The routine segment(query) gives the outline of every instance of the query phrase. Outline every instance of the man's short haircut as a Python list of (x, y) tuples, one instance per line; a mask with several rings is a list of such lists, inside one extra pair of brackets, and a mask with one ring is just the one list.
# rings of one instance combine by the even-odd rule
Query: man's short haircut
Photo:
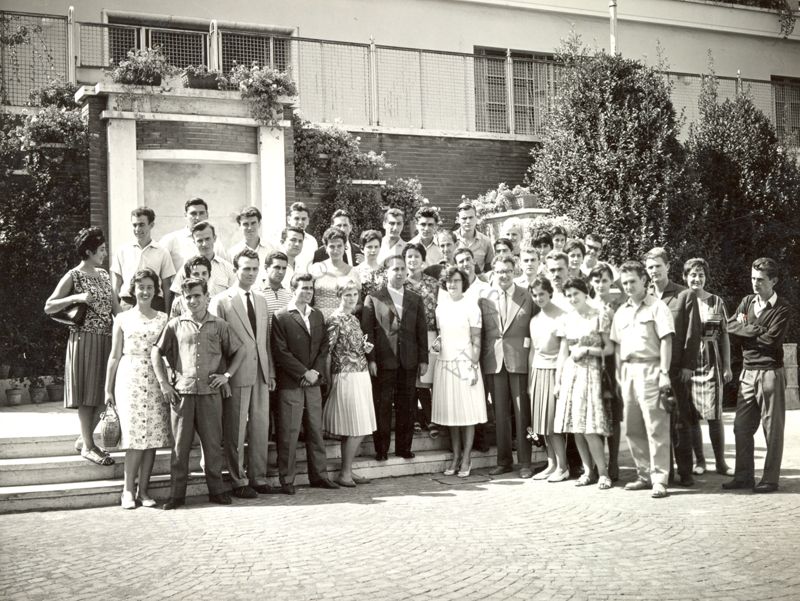
[(210, 228), (214, 237), (216, 237), (215, 227), (208, 221), (200, 221), (192, 227), (191, 231), (192, 237), (195, 232), (202, 231), (208, 228)]
[(507, 255), (503, 256), (497, 255), (492, 259), (492, 267), (494, 270), (494, 266), (499, 263), (503, 263), (511, 266), (513, 270), (516, 266), (516, 262), (513, 256)]
[(427, 260), (426, 259), (426, 250), (421, 243), (407, 242), (403, 248), (401, 254), (405, 258), (407, 254), (410, 250), (414, 250), (418, 252), (421, 256), (423, 261)]
[(339, 239), (346, 247), (347, 241), (347, 236), (340, 228), (336, 227), (331, 227), (326, 229), (322, 237), (323, 243), (326, 246), (333, 241)]
[(649, 280), (649, 276), (643, 263), (639, 261), (630, 260), (623, 263), (619, 268), (620, 274), (627, 273), (636, 273), (640, 279)]
[(541, 260), (541, 256), (538, 249), (534, 246), (533, 241), (529, 239), (526, 239), (521, 242), (520, 247), (520, 256), (522, 253), (533, 254), (537, 256), (537, 260)]
[(393, 261), (401, 261), (405, 266), (405, 260), (404, 256), (399, 254), (395, 254), (385, 258), (383, 262), (383, 266), (388, 269), (390, 265)]
[(504, 237), (500, 237), (495, 240), (493, 247), (496, 251), (497, 246), (501, 244), (507, 247), (512, 253), (514, 249), (514, 245), (512, 240), (508, 238)]
[(591, 270), (588, 276), (589, 280), (600, 279), (602, 278), (604, 274), (607, 274), (610, 280), (614, 281), (614, 274), (612, 269), (608, 263), (602, 262), (598, 262)]
[(462, 293), (466, 291), (470, 285), (467, 274), (456, 266), (447, 266), (442, 272), (439, 279), (440, 288), (443, 290), (447, 290), (447, 284), (456, 274), (460, 275), (462, 282)]
[(553, 248), (553, 241), (552, 236), (548, 232), (541, 230), (534, 232), (531, 238), (531, 241), (535, 246), (539, 246), (545, 244)]
[(239, 260), (242, 258), (254, 259), (258, 262), (260, 262), (258, 255), (256, 252), (249, 248), (244, 248), (233, 257), (233, 263), (234, 269), (238, 270), (239, 266)]
[(457, 207), (457, 214), (463, 211), (474, 211), (477, 216), (477, 211), (473, 203), (469, 201), (462, 201)]
[(667, 250), (663, 247), (654, 247), (645, 254), (643, 261), (661, 259), (665, 265), (668, 265), (670, 261), (670, 258)]
[(262, 215), (259, 209), (256, 207), (251, 206), (246, 208), (242, 210), (237, 214), (236, 219), (237, 224), (240, 224), (243, 219), (255, 217), (257, 218), (259, 222), (262, 221)]
[(362, 232), (360, 236), (360, 244), (362, 248), (374, 240), (380, 242), (382, 241), (383, 235), (379, 230), (369, 229)]
[(584, 256), (586, 255), (586, 248), (584, 244), (580, 240), (574, 239), (567, 242), (562, 250), (566, 254), (568, 254), (576, 249), (581, 251), (581, 255)]
[(128, 294), (129, 297), (135, 297), (135, 290), (136, 284), (145, 279), (151, 279), (154, 285), (154, 295), (155, 297), (159, 296), (161, 292), (160, 279), (154, 271), (148, 268), (145, 268), (136, 272), (131, 280), (129, 287)]
[(207, 213), (208, 211), (208, 205), (204, 199), (197, 197), (193, 197), (185, 202), (184, 208), (184, 212), (187, 213), (190, 207), (195, 206), (203, 206)]
[(468, 254), (474, 261), (474, 254), (472, 250), (464, 246), (459, 246), (454, 253), (453, 257), (456, 258), (458, 255), (463, 254)]
[(296, 290), (300, 282), (313, 282), (313, 278), (310, 273), (300, 272), (295, 272), (290, 281), (290, 287), (292, 291)]
[(304, 238), (305, 234), (304, 230), (299, 227), (290, 226), (283, 229), (281, 233), (280, 241), (281, 243), (285, 242), (290, 232), (296, 233), (297, 234)]
[(566, 239), (568, 236), (567, 232), (564, 227), (559, 225), (554, 225), (549, 233), (551, 237), (551, 239), (556, 237), (558, 235), (563, 235)]
[(349, 290), (354, 289), (359, 293), (361, 288), (356, 280), (348, 276), (337, 278), (335, 292), (337, 298), (341, 298), (345, 292)]
[(212, 264), (210, 260), (203, 256), (198, 255), (190, 258), (184, 263), (184, 274), (185, 278), (191, 278), (191, 271), (198, 265), (205, 266), (210, 276), (212, 269)]
[(350, 214), (347, 210), (343, 209), (338, 209), (334, 211), (331, 217), (331, 225), (335, 219), (343, 217), (348, 219), (352, 224), (352, 219)]
[(542, 277), (538, 277), (529, 284), (528, 289), (532, 290), (536, 288), (541, 288), (545, 291), (552, 297), (554, 290), (551, 283), (549, 279)]
[(578, 290), (587, 296), (589, 293), (589, 288), (585, 280), (581, 278), (570, 278), (564, 283), (563, 288), (564, 292), (570, 288)]
[(304, 202), (298, 202), (291, 203), (289, 213), (296, 212), (304, 212), (309, 215), (309, 211)]
[(438, 241), (439, 236), (445, 236), (449, 238), (452, 244), (456, 245), (458, 242), (456, 234), (452, 231), (448, 229), (438, 229), (434, 237)]
[(697, 258), (691, 258), (684, 263), (683, 270), (683, 277), (685, 281), (690, 272), (694, 269), (698, 267), (702, 268), (704, 272), (706, 278), (710, 278), (710, 271), (708, 262), (703, 258), (695, 257)]
[(419, 219), (424, 218), (433, 218), (437, 225), (440, 221), (439, 212), (433, 207), (427, 206), (419, 208), (416, 212), (415, 217), (415, 221), (419, 221)]
[(393, 217), (399, 220), (405, 224), (404, 214), (400, 209), (392, 207), (386, 210), (384, 214), (383, 223), (386, 223), (389, 217)]
[(131, 217), (137, 218), (143, 216), (144, 216), (148, 219), (148, 223), (151, 224), (155, 221), (155, 212), (151, 208), (144, 206), (135, 209), (131, 211)]
[(584, 238), (585, 243), (586, 242), (590, 241), (595, 242), (602, 246), (604, 246), (604, 241), (602, 237), (600, 235), (589, 232)]
[(550, 250), (545, 257), (545, 262), (550, 260), (559, 261), (563, 261), (566, 267), (569, 263), (569, 258), (564, 252), (556, 250)]
[(267, 268), (271, 267), (272, 263), (277, 260), (282, 260), (288, 263), (288, 256), (284, 252), (280, 251), (274, 251), (265, 256), (264, 267)]
[(755, 260), (752, 265), (752, 269), (758, 271), (763, 271), (768, 278), (778, 278), (780, 274), (780, 270), (777, 261), (767, 257), (763, 257)]
[(184, 296), (188, 294), (194, 287), (200, 286), (202, 290), (203, 294), (208, 294), (208, 286), (206, 281), (199, 278), (190, 277), (183, 280), (181, 284), (181, 290)]

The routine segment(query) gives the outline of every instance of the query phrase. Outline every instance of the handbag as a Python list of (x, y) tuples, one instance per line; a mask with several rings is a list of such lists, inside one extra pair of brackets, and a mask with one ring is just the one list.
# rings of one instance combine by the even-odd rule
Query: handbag
[(619, 401), (619, 397), (615, 380), (606, 368), (605, 354), (603, 352), (605, 345), (603, 340), (599, 322), (600, 318), (598, 318), (598, 332), (601, 341), (600, 345), (601, 351), (600, 360), (601, 358), (601, 395), (604, 409), (609, 417), (614, 414), (613, 408)]
[[(84, 322), (88, 307), (87, 303), (77, 302), (69, 305), (58, 312), (48, 315), (50, 318), (59, 323), (70, 326), (81, 326)], [(74, 278), (73, 283), (71, 294), (75, 293)]]
[(117, 447), (120, 442), (121, 436), (121, 429), (118, 416), (114, 405), (108, 405), (101, 415), (100, 418), (99, 430), (101, 441), (101, 445), (104, 449), (109, 448)]

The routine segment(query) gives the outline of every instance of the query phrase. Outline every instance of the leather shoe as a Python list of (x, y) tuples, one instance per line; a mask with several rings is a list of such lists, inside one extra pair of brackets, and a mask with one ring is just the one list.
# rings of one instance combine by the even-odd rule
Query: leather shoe
[(512, 472), (513, 468), (510, 466), (495, 466), (489, 470), (488, 475), (499, 475)]
[(524, 467), (520, 470), (519, 476), (523, 479), (527, 479), (532, 478), (533, 474), (532, 470), (530, 468)]
[(773, 483), (761, 482), (753, 487), (753, 492), (758, 493), (769, 493), (774, 492), (778, 490), (778, 483)]
[(246, 485), (234, 488), (232, 492), (233, 496), (238, 498), (249, 499), (258, 498), (258, 493), (254, 489)]
[(226, 492), (216, 494), (209, 494), (208, 498), (209, 502), (221, 505), (231, 505), (232, 501), (230, 493)]
[(185, 505), (185, 498), (170, 498), (163, 506), (163, 510), (172, 510), (176, 509)]
[(681, 475), (678, 479), (677, 484), (684, 487), (690, 487), (694, 485), (695, 481), (693, 475), (688, 474), (686, 475)]
[(341, 487), (334, 482), (328, 479), (325, 479), (311, 483), (310, 482), (310, 486), (314, 488), (331, 489), (338, 489)]
[(381, 453), (376, 453), (376, 460), (379, 461), (387, 461), (389, 456), (385, 453), (379, 452)]
[(280, 489), (274, 487), (269, 484), (264, 484), (262, 485), (251, 485), (250, 488), (259, 494), (274, 494), (280, 491)]
[(400, 452), (395, 452), (395, 456), (404, 458), (405, 459), (412, 459), (415, 457), (415, 453), (411, 451), (398, 451)]
[(723, 489), (728, 490), (753, 489), (754, 485), (754, 482), (745, 482), (738, 480), (734, 479), (721, 485)]
[(291, 495), (295, 495), (296, 491), (294, 485), (289, 483), (285, 483), (281, 485), (280, 489), (280, 493), (282, 494)]
[(490, 445), (486, 443), (481, 443), (483, 444), (474, 446), (474, 450), (483, 453), (488, 453), (490, 450)]

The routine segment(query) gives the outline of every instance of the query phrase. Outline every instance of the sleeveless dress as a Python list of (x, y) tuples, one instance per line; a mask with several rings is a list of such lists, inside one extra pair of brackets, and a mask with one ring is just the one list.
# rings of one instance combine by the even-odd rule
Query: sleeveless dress
[[(696, 368), (693, 374), (691, 384), (691, 393), (696, 410), (703, 419), (721, 419), (722, 415), (723, 372), (719, 342), (722, 335), (726, 331), (727, 315), (724, 303), (720, 297), (712, 294), (706, 299), (698, 299), (698, 305), (704, 332), (701, 342)], [(707, 323), (721, 322), (717, 328), (708, 328)]]
[(329, 260), (313, 264), (309, 270), (314, 279), (314, 291), (313, 306), (321, 311), (326, 321), (340, 305), (339, 300), (336, 295), (336, 291), (337, 281), (341, 278), (353, 278), (360, 286), (361, 282), (357, 270), (351, 266), (349, 272), (345, 275), (335, 275), (330, 272), (331, 265)]
[[(556, 405), (554, 427), (556, 432), (609, 435), (611, 431), (610, 418), (605, 409), (602, 397), (601, 382), (601, 361), (599, 357), (587, 355), (576, 362), (570, 355), (565, 361), (561, 373), (560, 390)], [(560, 338), (566, 338), (570, 348), (577, 346), (601, 346), (602, 342), (600, 331), (607, 333), (611, 330), (607, 311), (592, 308), (585, 317), (574, 310), (562, 316), (556, 333)]]
[(120, 448), (141, 450), (173, 446), (170, 425), (170, 409), (168, 401), (162, 396), (150, 359), (150, 350), (158, 339), (167, 321), (166, 313), (159, 312), (151, 319), (146, 318), (138, 311), (133, 309), (117, 315), (116, 321), (120, 326), (124, 336), (123, 353), (117, 369), (114, 391), (121, 429), (121, 439)]
[(372, 386), (368, 369), (364, 345), (364, 336), (357, 318), (353, 315), (336, 309), (327, 322), (330, 345), (331, 369), (332, 379), (329, 396), (323, 410), (323, 429), (331, 434), (341, 436), (362, 436), (369, 435), (377, 429), (372, 393)]
[(105, 397), (104, 391), (106, 366), (111, 349), (112, 315), (112, 289), (109, 275), (105, 270), (97, 269), (94, 276), (77, 269), (73, 269), (69, 272), (72, 277), (73, 289), (70, 294), (84, 293), (90, 290), (94, 299), (88, 306), (84, 322), (79, 326), (71, 326), (66, 348), (64, 394), (64, 407), (76, 409), (82, 406), (100, 407), (104, 405)]

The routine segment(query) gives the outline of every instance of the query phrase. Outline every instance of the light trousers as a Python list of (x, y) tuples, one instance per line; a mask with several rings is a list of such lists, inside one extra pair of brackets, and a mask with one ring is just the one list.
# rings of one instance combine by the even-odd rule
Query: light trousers
[[(268, 483), (267, 476), (269, 421), (269, 390), (259, 365), (255, 385), (249, 386), (231, 387), (232, 397), (223, 402), (223, 416), (224, 448), (229, 472), (234, 487), (240, 487), (249, 484), (260, 486)], [(247, 466), (245, 470), (245, 458), (244, 445), (246, 439), (248, 443), (246, 458)]]

